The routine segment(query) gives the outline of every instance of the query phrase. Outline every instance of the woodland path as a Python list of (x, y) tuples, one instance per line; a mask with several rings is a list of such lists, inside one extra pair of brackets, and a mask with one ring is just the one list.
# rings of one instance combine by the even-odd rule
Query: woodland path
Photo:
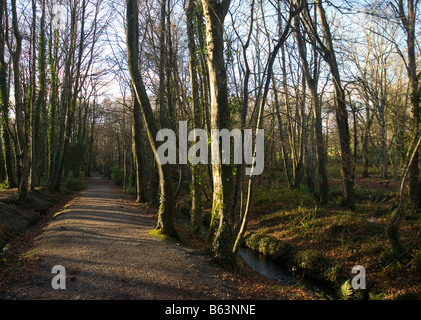
[[(133, 300), (137, 299), (148, 300), (213, 299), (286, 298), (285, 292), (277, 292), (270, 289), (260, 292), (263, 285), (260, 278), (252, 283), (234, 278), (209, 263), (209, 257), (195, 254), (192, 248), (162, 240), (149, 234), (155, 220), (154, 216), (147, 208), (133, 202), (104, 177), (96, 176), (87, 180), (87, 188), (78, 195), (66, 208), (63, 213), (54, 218), (37, 238), (28, 263), (16, 271), (11, 279), (6, 282), (0, 290), (0, 299), (21, 300), (80, 300)], [(52, 285), (53, 275), (52, 268), (58, 264), (66, 269), (66, 290), (53, 290)], [(253, 287), (260, 288), (257, 297), (248, 292), (257, 294)], [(299, 292), (293, 296), (301, 296)]]
[[(37, 239), (32, 253), (37, 263), (31, 263), (31, 270), (26, 270), (20, 279), (6, 288), (5, 298), (14, 299), (155, 299), (224, 298), (220, 291), (224, 284), (213, 279), (217, 276), (215, 269), (207, 264), (205, 257), (191, 254), (189, 249), (176, 244), (166, 242), (149, 234), (154, 222), (150, 213), (121, 193), (105, 177), (97, 176), (88, 180), (86, 189), (67, 206), (65, 211), (53, 220)], [(57, 265), (63, 266), (66, 271), (66, 290), (54, 290), (51, 285), (53, 277), (52, 268)]]

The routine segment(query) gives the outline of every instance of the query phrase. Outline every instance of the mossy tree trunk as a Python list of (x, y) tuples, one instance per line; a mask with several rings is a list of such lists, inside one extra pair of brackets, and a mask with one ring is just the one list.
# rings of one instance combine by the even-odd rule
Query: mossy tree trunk
[(11, 138), (9, 112), (9, 90), (7, 80), (7, 64), (5, 60), (5, 54), (6, 28), (4, 22), (6, 0), (0, 0), (0, 106), (2, 134), (2, 147), (4, 160), (8, 183), (9, 188), (13, 188), (17, 187), (13, 165), (13, 151), (11, 143)]
[[(68, 125), (72, 123), (73, 109), (72, 104), (73, 82), (72, 65), (74, 61), (77, 37), (77, 29), (78, 25), (77, 20), (77, 4), (75, 0), (71, 9), (70, 24), (71, 26), (69, 42), (69, 49), (66, 56), (64, 73), (63, 88), (61, 92), (60, 104), (54, 105), (58, 109), (54, 110), (58, 115), (58, 131), (54, 137), (50, 136), (53, 140), (49, 140), (51, 144), (55, 139), (57, 141), (54, 147), (54, 152), (52, 156), (51, 171), (49, 186), (51, 192), (60, 191), (61, 177), (64, 167), (64, 161), (67, 130), (72, 129)], [(67, 128), (66, 125), (66, 116), (67, 118)], [(57, 103), (55, 101), (51, 103)], [(58, 76), (57, 72), (55, 75)]]
[[(203, 9), (206, 25), (207, 51), (211, 104), (211, 129), (214, 130), (228, 129), (230, 122), (230, 112), (228, 102), (227, 73), (224, 58), (224, 21), (230, 5), (230, 0), (217, 1), (215, 0), (202, 0)], [(232, 249), (235, 241), (234, 232), (234, 223), (232, 205), (230, 198), (230, 194), (233, 176), (232, 175), (232, 169), (230, 165), (222, 165), (222, 161), (218, 164), (213, 162), (212, 166), (213, 182), (212, 217), (209, 235), (209, 240), (212, 246), (213, 253), (217, 261), (222, 264), (231, 265), (235, 262), (235, 256)], [(212, 144), (212, 155), (213, 159), (221, 159), (221, 151), (217, 144)]]
[[(405, 1), (401, 0), (396, 0), (391, 3), (397, 17), (406, 34), (407, 52), (407, 60), (406, 62), (411, 100), (412, 124), (412, 131), (417, 139), (420, 135), (420, 125), (421, 121), (420, 114), (420, 106), (421, 92), (419, 84), (420, 78), (417, 67), (416, 42), (416, 30), (417, 12), (418, 0), (407, 0), (405, 9)], [(411, 203), (417, 206), (421, 204), (420, 199), (421, 193), (419, 171), (419, 153), (417, 152), (409, 170), (409, 191)]]
[(136, 96), (133, 91), (132, 98), (133, 96), (133, 119), (132, 132), (133, 152), (134, 164), (135, 168), (136, 190), (136, 203), (145, 203), (147, 200), (145, 189), (144, 172), (142, 142), (142, 121), (141, 108)]
[(394, 256), (398, 259), (402, 258), (406, 252), (405, 248), (400, 240), (400, 233), (399, 231), (400, 225), (403, 220), (405, 216), (405, 193), (406, 181), (411, 171), (412, 165), (413, 167), (413, 162), (417, 160), (417, 156), (421, 147), (421, 137), (418, 137), (418, 141), (416, 145), (413, 150), (402, 176), (400, 187), (400, 198), (398, 206), (387, 228), (387, 232)]
[[(189, 62), (190, 66), (190, 81), (192, 89), (193, 121), (195, 128), (202, 128), (202, 118), (203, 114), (200, 102), (199, 91), (198, 65), (197, 48), (195, 41), (195, 28), (194, 24), (196, 5), (195, 0), (188, 0), (185, 11), (186, 15), (187, 28), (188, 44), (190, 60)], [(192, 170), (191, 193), (192, 200), (191, 219), (192, 230), (196, 233), (200, 233), (202, 224), (201, 189), (201, 183), (202, 171), (199, 165), (192, 165), (191, 170)]]
[(16, 165), (18, 185), (18, 199), (21, 201), (26, 201), (28, 188), (28, 175), (27, 138), (25, 131), (25, 119), (24, 115), (25, 109), (23, 98), (23, 93), (20, 72), (20, 62), (22, 47), (22, 43), (23, 37), (19, 30), (19, 26), (16, 6), (16, 2), (12, 0), (12, 17), (13, 31), (15, 39), (15, 49), (11, 53), (12, 63), (13, 61), (14, 86), (16, 122)]
[(158, 160), (158, 155), (157, 150), (158, 146), (155, 140), (158, 132), (157, 125), (142, 77), (139, 68), (138, 57), (139, 59), (139, 23), (138, 16), (139, 12), (137, 0), (126, 0), (127, 9), (126, 14), (126, 28), (127, 50), (129, 70), (135, 95), (138, 100), (141, 107), (144, 122), (149, 141), (157, 164), (159, 176), (161, 196), (161, 201), (158, 213), (158, 219), (157, 228), (164, 234), (171, 237), (176, 237), (177, 235), (173, 219), (175, 209), (174, 196), (170, 168), (166, 165), (161, 165)]
[(39, 114), (35, 125), (38, 126), (36, 142), (36, 149), (39, 154), (36, 165), (36, 183), (40, 184), (41, 177), (45, 174), (47, 151), (46, 147), (48, 118), (46, 105), (47, 99), (47, 64), (46, 41), (46, 4), (45, 0), (41, 0), (41, 14), (38, 49), (38, 68), (39, 72), (38, 85), (38, 90), (36, 106), (36, 113)]

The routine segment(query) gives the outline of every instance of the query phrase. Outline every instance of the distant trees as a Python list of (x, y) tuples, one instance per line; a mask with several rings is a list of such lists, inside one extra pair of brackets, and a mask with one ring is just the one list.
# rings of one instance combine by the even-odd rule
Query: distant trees
[(1, 60), (2, 156), (8, 187), (18, 187), (18, 196), (20, 200), (25, 201), (29, 187), (33, 189), (41, 185), (49, 185), (50, 191), (59, 191), (63, 176), (70, 170), (77, 176), (83, 161), (75, 167), (69, 151), (76, 151), (82, 159), (86, 148), (90, 144), (83, 133), (88, 125), (91, 105), (88, 101), (92, 96), (92, 86), (99, 86), (102, 71), (97, 67), (99, 59), (97, 46), (110, 16), (104, 5), (105, 1), (92, 2), (88, 0), (78, 1), (70, 1), (67, 5), (41, 0), (31, 0), (29, 6), (23, 6), (15, 1), (1, 1), (0, 12), (2, 29), (0, 51)]

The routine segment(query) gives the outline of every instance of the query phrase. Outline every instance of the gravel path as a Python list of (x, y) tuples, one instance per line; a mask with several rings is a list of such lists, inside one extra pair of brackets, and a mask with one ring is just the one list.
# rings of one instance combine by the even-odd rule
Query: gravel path
[[(6, 299), (221, 299), (232, 298), (229, 293), (235, 288), (228, 288), (230, 283), (218, 278), (217, 270), (208, 263), (206, 257), (192, 254), (192, 250), (174, 243), (169, 243), (149, 235), (154, 221), (149, 213), (139, 205), (134, 203), (114, 188), (104, 177), (93, 177), (88, 182), (87, 189), (80, 194), (65, 211), (54, 219), (36, 240), (30, 265), (19, 271), (19, 277), (6, 285), (1, 296)], [(52, 285), (53, 277), (52, 268), (57, 265), (63, 266), (66, 271), (66, 290), (53, 290)]]

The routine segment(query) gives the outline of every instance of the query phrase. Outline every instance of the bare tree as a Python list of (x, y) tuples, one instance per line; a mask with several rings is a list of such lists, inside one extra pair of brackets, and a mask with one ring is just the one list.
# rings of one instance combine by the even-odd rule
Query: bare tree
[(318, 89), (319, 76), (317, 50), (314, 51), (314, 64), (313, 71), (311, 71), (309, 61), (308, 63), (306, 44), (301, 28), (300, 18), (297, 16), (294, 23), (299, 52), (306, 81), (311, 94), (313, 112), (315, 119), (316, 143), (318, 162), (319, 195), (319, 203), (325, 206), (328, 202), (328, 194), (329, 188), (326, 167), (325, 153), (326, 153), (323, 133), (322, 112)]
[(2, 138), (2, 147), (8, 183), (9, 188), (15, 188), (17, 185), (13, 168), (13, 161), (12, 136), (10, 127), (9, 110), (9, 90), (7, 78), (7, 74), (8, 64), (5, 60), (5, 52), (6, 42), (8, 37), (7, 33), (6, 8), (6, 0), (0, 0), (0, 95)]
[(127, 50), (129, 71), (131, 76), (134, 91), (141, 107), (144, 122), (150, 144), (157, 162), (160, 182), (161, 200), (158, 216), (158, 221), (157, 228), (164, 234), (168, 236), (178, 236), (174, 225), (173, 218), (175, 208), (174, 195), (171, 176), (168, 165), (160, 165), (157, 152), (157, 144), (155, 140), (158, 130), (156, 122), (139, 67), (138, 63), (139, 51), (139, 22), (138, 18), (139, 12), (137, 0), (126, 0), (127, 9), (126, 14), (126, 24)]
[(346, 102), (346, 96), (342, 81), (333, 41), (331, 30), (327, 18), (325, 9), (321, 0), (316, 0), (315, 4), (320, 21), (323, 37), (321, 38), (317, 32), (316, 23), (311, 16), (308, 3), (303, 16), (303, 20), (308, 32), (311, 36), (314, 45), (317, 45), (324, 59), (329, 66), (333, 84), (335, 97), (335, 111), (340, 143), (341, 152), (343, 183), (343, 206), (347, 207), (353, 210), (355, 209), (354, 189), (353, 166), (353, 162), (350, 145), (350, 135), (348, 119), (348, 112)]
[[(411, 99), (412, 111), (412, 129), (413, 133), (417, 138), (420, 134), (420, 103), (421, 93), (419, 83), (420, 75), (417, 66), (416, 43), (416, 25), (419, 0), (396, 0), (390, 2), (393, 8), (395, 15), (398, 19), (406, 35), (407, 52), (406, 63)], [(419, 206), (420, 204), (421, 193), (419, 171), (419, 152), (415, 152), (413, 161), (411, 162), (409, 170), (409, 187), (410, 199), (413, 204)]]
[(14, 49), (11, 42), (8, 42), (9, 50), (11, 54), (13, 65), (14, 89), (16, 120), (16, 156), (17, 176), (18, 186), (18, 199), (22, 201), (26, 201), (28, 188), (28, 168), (27, 145), (27, 138), (25, 132), (25, 125), (24, 110), (23, 93), (20, 69), (20, 62), (22, 50), (22, 43), (23, 37), (20, 32), (16, 5), (16, 1), (12, 1), (12, 26), (15, 40)]

